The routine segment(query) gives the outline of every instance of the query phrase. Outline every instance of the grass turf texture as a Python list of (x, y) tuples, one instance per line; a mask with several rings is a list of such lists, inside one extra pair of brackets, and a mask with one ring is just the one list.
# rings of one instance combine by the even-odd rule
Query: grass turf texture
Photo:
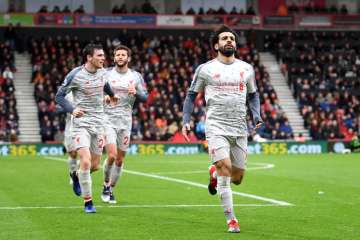
[[(294, 206), (245, 206), (249, 204), (268, 205), (272, 203), (241, 196), (234, 196), (234, 204), (244, 204), (234, 208), (241, 226), (241, 234), (230, 234), (226, 232), (227, 228), (221, 206), (201, 206), (183, 207), (175, 205), (219, 205), (218, 196), (210, 196), (205, 188), (143, 176), (135, 175), (129, 172), (124, 173), (115, 191), (118, 202), (117, 207), (110, 207), (100, 201), (102, 178), (102, 171), (92, 174), (94, 198), (98, 213), (90, 215), (83, 213), (83, 201), (73, 194), (70, 186), (66, 162), (41, 157), (0, 157), (0, 239), (103, 239), (251, 239), (360, 239), (360, 213), (359, 209), (360, 197), (360, 155), (325, 155), (250, 155), (248, 165), (249, 169), (243, 183), (239, 186), (231, 185), (234, 191), (247, 193), (291, 203)], [(125, 169), (138, 172), (160, 175), (207, 185), (208, 179), (207, 168), (209, 164), (207, 154), (179, 156), (130, 156), (126, 158)], [(254, 167), (260, 167), (254, 163), (267, 163), (274, 164), (275, 168), (250, 170)], [(30, 207), (32, 208), (10, 209), (6, 207)], [(57, 207), (47, 209), (41, 207)]]

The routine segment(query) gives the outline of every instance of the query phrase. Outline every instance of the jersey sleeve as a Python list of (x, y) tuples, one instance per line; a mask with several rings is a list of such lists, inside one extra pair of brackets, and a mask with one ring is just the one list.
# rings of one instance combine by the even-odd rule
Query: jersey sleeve
[(250, 73), (249, 78), (247, 82), (247, 91), (248, 95), (249, 93), (253, 93), (257, 91), (257, 89), (255, 79), (255, 73), (253, 67), (250, 68)]
[(65, 96), (74, 89), (78, 88), (77, 87), (77, 82), (75, 76), (81, 69), (80, 68), (76, 68), (68, 74), (67, 75), (65, 78), (63, 83), (58, 90), (56, 95), (55, 100), (65, 111), (71, 113), (74, 109), (74, 108), (71, 102), (66, 99)]
[(205, 71), (204, 70), (204, 66), (202, 63), (196, 70), (192, 80), (191, 85), (189, 89), (189, 91), (197, 92), (201, 92), (205, 90), (204, 89), (206, 85), (207, 76)]
[(147, 95), (147, 90), (145, 82), (141, 74), (137, 72), (138, 80), (136, 86), (137, 93), (138, 92), (141, 94)]

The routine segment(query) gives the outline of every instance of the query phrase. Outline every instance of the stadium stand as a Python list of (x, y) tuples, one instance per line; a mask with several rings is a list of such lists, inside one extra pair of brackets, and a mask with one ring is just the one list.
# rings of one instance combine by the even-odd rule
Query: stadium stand
[(16, 106), (16, 99), (14, 94), (15, 88), (13, 83), (15, 67), (14, 57), (14, 53), (9, 41), (4, 42), (0, 42), (0, 68), (1, 72), (0, 79), (0, 142), (16, 142), (18, 138), (19, 132), (19, 126), (18, 121), (19, 119)]
[[(147, 103), (137, 103), (134, 109), (132, 136), (133, 140), (169, 141), (178, 142), (183, 141), (180, 131), (182, 105), (194, 71), (198, 65), (212, 58), (208, 38), (204, 32), (199, 32), (198, 36), (193, 39), (182, 35), (176, 36), (171, 35), (165, 36), (156, 35), (146, 36), (139, 31), (123, 31), (118, 38), (113, 39), (96, 37), (93, 41), (102, 43), (105, 48), (108, 66), (112, 64), (111, 53), (113, 48), (120, 43), (131, 46), (133, 52), (132, 67), (139, 71), (144, 77), (149, 93), (149, 97)], [(31, 39), (30, 44), (31, 61), (33, 65), (33, 80), (35, 91), (35, 97), (38, 104), (42, 141), (52, 141), (64, 131), (64, 116), (55, 114), (54, 94), (68, 71), (74, 67), (81, 64), (81, 47), (85, 44), (75, 36), (59, 37), (54, 38), (50, 37), (46, 39)], [(278, 103), (276, 93), (270, 83), (269, 75), (260, 61), (258, 52), (253, 44), (247, 44), (245, 34), (241, 33), (241, 47), (238, 52), (239, 58), (252, 64), (255, 68), (256, 78), (260, 93), (264, 119), (266, 123), (260, 131), (261, 136), (271, 139), (288, 139), (293, 137), (292, 130), (288, 123), (287, 119)], [(205, 112), (203, 96), (199, 96), (196, 101), (192, 121), (193, 129), (192, 140), (195, 141), (204, 139), (204, 116)], [(248, 120), (249, 130), (253, 129), (252, 123)]]
[(265, 37), (265, 50), (273, 52), (283, 64), (283, 69), (288, 79), (288, 83), (297, 99), (299, 108), (304, 119), (304, 126), (309, 129), (311, 137), (315, 140), (325, 139), (338, 139), (351, 140), (354, 136), (359, 135), (360, 125), (360, 100), (359, 95), (360, 85), (358, 79), (360, 72), (360, 60), (358, 56), (360, 51), (360, 47), (359, 40), (360, 36), (358, 32), (330, 32), (320, 31), (294, 32), (291, 31), (268, 34)]

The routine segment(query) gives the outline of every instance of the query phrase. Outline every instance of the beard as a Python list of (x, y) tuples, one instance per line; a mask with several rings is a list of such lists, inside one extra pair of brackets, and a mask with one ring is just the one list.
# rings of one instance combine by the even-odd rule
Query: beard
[(235, 54), (235, 50), (236, 50), (233, 46), (229, 47), (229, 45), (227, 45), (220, 47), (219, 50), (221, 54), (227, 57), (229, 57)]
[(127, 65), (127, 61), (126, 63), (125, 61), (121, 64), (116, 63), (117, 67), (121, 68)]

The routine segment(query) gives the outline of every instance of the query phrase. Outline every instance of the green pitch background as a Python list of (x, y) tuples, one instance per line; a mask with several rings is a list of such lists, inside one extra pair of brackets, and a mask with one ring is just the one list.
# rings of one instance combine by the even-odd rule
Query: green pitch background
[[(234, 196), (235, 210), (241, 226), (241, 234), (228, 234), (225, 219), (217, 196), (209, 196), (206, 188), (138, 174), (148, 174), (207, 185), (208, 177), (207, 169), (210, 163), (206, 154), (199, 155), (169, 156), (128, 156), (124, 168), (129, 171), (124, 173), (115, 191), (118, 203), (114, 208), (100, 201), (100, 196), (102, 181), (102, 171), (92, 174), (93, 182), (94, 199), (98, 213), (90, 215), (83, 213), (83, 201), (72, 193), (64, 157), (58, 159), (21, 157), (0, 157), (0, 239), (22, 240), (33, 239), (39, 240), (46, 239), (193, 239), (311, 239), (335, 240), (342, 239), (360, 239), (360, 155), (337, 155), (333, 154), (313, 155), (280, 155), (276, 156), (250, 155), (248, 165), (249, 169), (243, 183), (239, 186), (232, 186), (233, 191), (251, 194), (262, 197), (290, 203), (293, 206), (280, 206), (270, 202), (242, 196)], [(274, 168), (262, 169), (267, 164), (273, 164)]]

